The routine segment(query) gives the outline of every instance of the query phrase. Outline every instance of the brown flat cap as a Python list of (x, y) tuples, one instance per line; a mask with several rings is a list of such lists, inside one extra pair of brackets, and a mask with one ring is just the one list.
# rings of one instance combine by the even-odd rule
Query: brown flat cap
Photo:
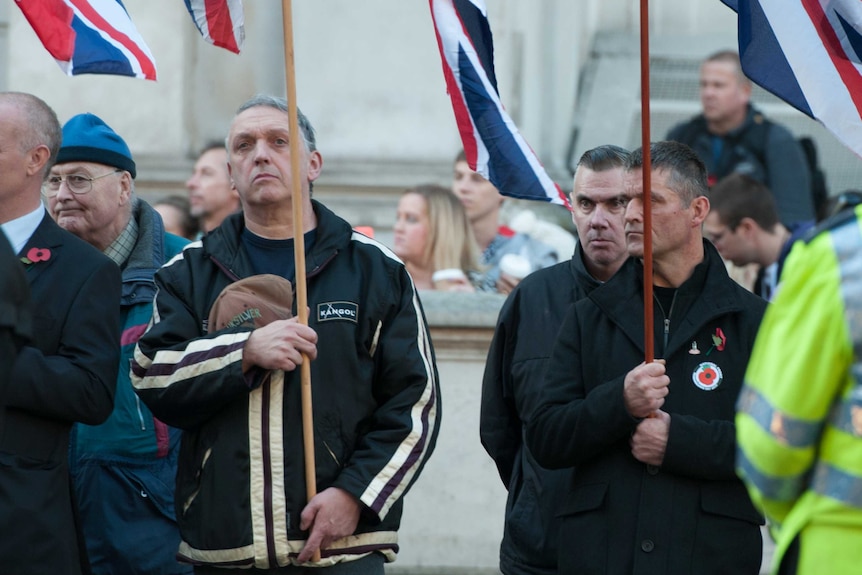
[(290, 282), (282, 277), (270, 274), (262, 274), (248, 277), (228, 285), (218, 296), (211, 309), (208, 322), (208, 333), (230, 327), (242, 326), (258, 328), (280, 319), (288, 319), (292, 317), (293, 290)]

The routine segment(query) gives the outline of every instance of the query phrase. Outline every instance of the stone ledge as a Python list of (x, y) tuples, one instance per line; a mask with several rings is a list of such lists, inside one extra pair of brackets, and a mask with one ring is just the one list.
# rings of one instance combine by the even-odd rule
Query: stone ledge
[(421, 291), (420, 296), (430, 329), (432, 341), (438, 361), (449, 360), (461, 361), (465, 360), (478, 361), (484, 363), (494, 331), (500, 308), (505, 300), (505, 296), (491, 293), (462, 293), (427, 291)]
[(411, 567), (385, 566), (385, 571), (386, 575), (500, 575), (500, 571), (495, 568), (446, 567)]
[(420, 291), (420, 297), (429, 325), (436, 327), (459, 328), (489, 328), (493, 330), (501, 307), (506, 298), (503, 294), (491, 293), (460, 293), (454, 292)]

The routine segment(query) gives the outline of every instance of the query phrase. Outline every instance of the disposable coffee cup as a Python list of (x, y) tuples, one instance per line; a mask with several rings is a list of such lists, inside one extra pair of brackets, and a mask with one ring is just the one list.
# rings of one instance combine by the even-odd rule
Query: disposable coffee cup
[(499, 265), (501, 272), (518, 280), (521, 280), (532, 272), (532, 267), (529, 261), (524, 257), (517, 254), (512, 253), (506, 254), (501, 258)]
[(463, 286), (468, 280), (465, 274), (461, 269), (455, 268), (448, 268), (435, 271), (432, 276), (432, 282), (435, 290), (447, 290), (457, 286)]

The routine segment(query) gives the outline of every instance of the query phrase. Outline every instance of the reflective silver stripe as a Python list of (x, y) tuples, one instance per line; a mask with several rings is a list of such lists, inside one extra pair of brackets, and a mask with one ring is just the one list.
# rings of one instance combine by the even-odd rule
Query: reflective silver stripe
[(853, 342), (855, 363), (852, 370), (857, 386), (862, 385), (862, 368), (858, 365), (862, 356), (862, 248), (862, 235), (860, 231), (858, 219), (854, 218), (831, 231), (830, 233), (839, 269), (841, 290), (844, 305), (845, 317), (850, 337)]
[(812, 490), (817, 493), (857, 508), (862, 508), (862, 478), (850, 474), (824, 462), (818, 462), (812, 484)]
[(833, 427), (845, 433), (858, 437), (862, 437), (862, 398), (858, 397), (859, 386), (857, 385), (852, 395), (844, 399), (836, 405), (830, 417), (830, 427)]
[(862, 239), (858, 219), (853, 219), (831, 231), (831, 236), (839, 268), (842, 296), (848, 330), (854, 346), (854, 363), (851, 370), (855, 385), (848, 396), (841, 398), (830, 415), (831, 425), (844, 432), (862, 438), (862, 362), (862, 308)]
[(822, 427), (822, 421), (809, 421), (792, 417), (774, 407), (766, 397), (746, 383), (740, 394), (737, 405), (737, 411), (747, 413), (765, 431), (783, 445), (795, 448), (806, 448), (813, 447), (817, 441)]
[(807, 485), (808, 474), (804, 473), (792, 476), (782, 477), (773, 477), (760, 472), (756, 467), (746, 456), (742, 449), (737, 449), (737, 467), (740, 474), (766, 498), (776, 501), (794, 501)]
[[(862, 438), (862, 366), (859, 361), (862, 357), (862, 248), (862, 235), (857, 217), (830, 231), (839, 269), (841, 290), (844, 306), (844, 313), (848, 331), (854, 347), (854, 363), (851, 370), (855, 383), (854, 389), (846, 396), (838, 399), (830, 416), (830, 426), (849, 434)], [(819, 461), (816, 465), (811, 487), (814, 492), (857, 508), (862, 508), (862, 479), (823, 461)]]

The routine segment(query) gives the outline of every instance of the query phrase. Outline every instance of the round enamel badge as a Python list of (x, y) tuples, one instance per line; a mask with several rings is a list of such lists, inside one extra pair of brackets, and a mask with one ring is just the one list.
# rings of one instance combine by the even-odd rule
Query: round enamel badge
[(711, 391), (715, 390), (721, 384), (723, 377), (720, 367), (711, 362), (702, 362), (692, 374), (692, 380), (695, 385), (702, 390)]

